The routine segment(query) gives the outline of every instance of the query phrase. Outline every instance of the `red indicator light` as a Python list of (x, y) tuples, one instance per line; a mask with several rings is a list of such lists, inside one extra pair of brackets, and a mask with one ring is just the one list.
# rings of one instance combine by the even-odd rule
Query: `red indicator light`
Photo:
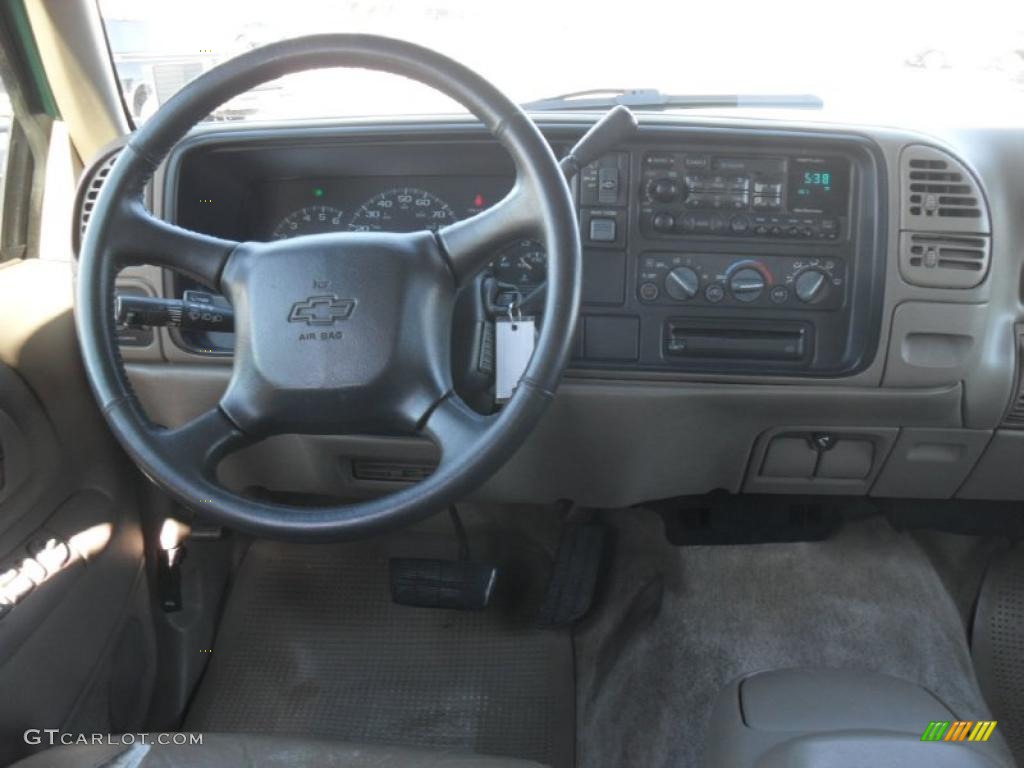
[(474, 207), (484, 207), (484, 199), (481, 194), (477, 194), (474, 199)]

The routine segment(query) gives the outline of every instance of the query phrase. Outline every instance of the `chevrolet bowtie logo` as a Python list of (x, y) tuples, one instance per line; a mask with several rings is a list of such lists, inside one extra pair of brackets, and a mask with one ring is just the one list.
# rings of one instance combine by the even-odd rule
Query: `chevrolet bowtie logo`
[(297, 302), (293, 305), (288, 318), (289, 322), (304, 322), (310, 325), (332, 325), (338, 321), (349, 319), (355, 307), (355, 300), (341, 299), (333, 295), (311, 296), (306, 300)]

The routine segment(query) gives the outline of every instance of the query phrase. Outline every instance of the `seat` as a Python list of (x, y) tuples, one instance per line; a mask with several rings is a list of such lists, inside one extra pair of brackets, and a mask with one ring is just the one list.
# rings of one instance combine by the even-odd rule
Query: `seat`
[[(959, 721), (972, 721), (970, 727), (990, 718), (985, 712), (961, 713), (959, 718), (932, 693), (913, 683), (866, 671), (800, 668), (759, 673), (733, 682), (720, 695), (712, 714), (706, 745), (706, 768), (860, 768), (866, 765), (882, 768), (1009, 768), (1014, 765), (999, 731), (983, 742), (940, 738)], [(936, 739), (926, 738), (934, 723), (942, 723)], [(968, 735), (967, 725), (951, 733)]]
[[(504, 757), (485, 757), (472, 754), (378, 746), (364, 746), (315, 739), (238, 734), (202, 734), (202, 744), (134, 744), (129, 746), (102, 744), (75, 744), (50, 748), (19, 761), (10, 768), (285, 768), (308, 766), (319, 768), (523, 768), (540, 768), (539, 763)], [(148, 740), (156, 742), (158, 734), (151, 734)]]

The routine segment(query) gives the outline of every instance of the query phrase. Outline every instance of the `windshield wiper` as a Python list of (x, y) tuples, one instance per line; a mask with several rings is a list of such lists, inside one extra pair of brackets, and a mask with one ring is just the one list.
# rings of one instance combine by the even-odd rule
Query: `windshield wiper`
[(608, 109), (617, 105), (623, 105), (632, 109), (648, 110), (719, 108), (778, 108), (821, 109), (825, 103), (818, 97), (810, 94), (780, 94), (682, 95), (664, 94), (656, 89), (629, 89), (607, 88), (581, 91), (544, 98), (520, 104), (525, 111), (558, 111)]

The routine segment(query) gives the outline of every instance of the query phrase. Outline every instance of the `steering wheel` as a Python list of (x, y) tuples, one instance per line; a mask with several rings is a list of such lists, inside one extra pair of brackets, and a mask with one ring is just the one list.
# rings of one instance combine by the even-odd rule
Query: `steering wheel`
[[(332, 34), (292, 39), (249, 51), (204, 73), (172, 97), (133, 136), (110, 171), (95, 206), (80, 252), (77, 294), (77, 327), (87, 376), (112, 431), (143, 472), (184, 505), (210, 520), (260, 536), (279, 538), (353, 539), (425, 518), (460, 499), (495, 473), (525, 440), (553, 396), (568, 358), (578, 312), (581, 277), (579, 234), (569, 190), (554, 155), (535, 125), (518, 107), (483, 78), (449, 58), (410, 43), (377, 36)], [(157, 219), (142, 205), (143, 188), (177, 141), (220, 104), (262, 83), (294, 72), (327, 67), (358, 67), (401, 75), (440, 90), (473, 113), (512, 157), (517, 177), (510, 193), (490, 209), (434, 232), (399, 234), (373, 232), (329, 233), (267, 243), (233, 242), (185, 230)], [(123, 266), (145, 263), (170, 268), (223, 292), (235, 311), (236, 345), (231, 380), (217, 407), (171, 430), (151, 424), (130, 387), (114, 336), (114, 278)], [(376, 499), (348, 505), (301, 507), (247, 498), (218, 484), (215, 467), (224, 456), (261, 439), (281, 433), (304, 434), (424, 435), (436, 442), (442, 456), (434, 473), (414, 486)], [(451, 329), (456, 291), (480, 270), (499, 245), (520, 236), (542, 240), (550, 260), (544, 319), (532, 357), (510, 401), (496, 415), (479, 415), (452, 390)]]

